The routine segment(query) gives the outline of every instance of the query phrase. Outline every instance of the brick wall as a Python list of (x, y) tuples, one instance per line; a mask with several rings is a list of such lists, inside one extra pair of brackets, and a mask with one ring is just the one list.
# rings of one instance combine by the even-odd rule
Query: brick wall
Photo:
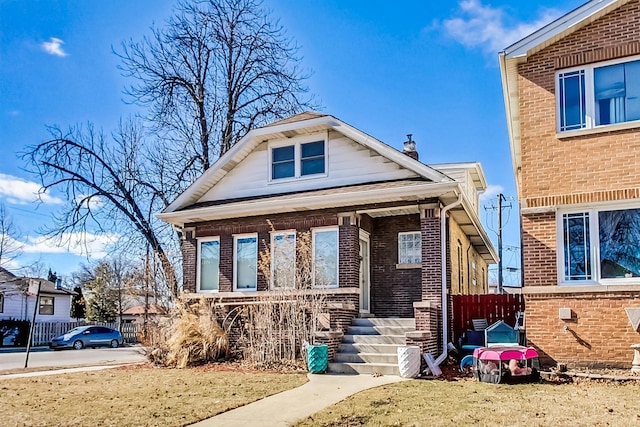
[(421, 300), (421, 268), (400, 269), (396, 268), (398, 261), (398, 232), (420, 231), (420, 223), (419, 214), (414, 215), (408, 215), (374, 218), (372, 226), (373, 233), (371, 237), (371, 312), (380, 317), (414, 317), (413, 302)]
[(640, 43), (637, 38), (640, 33), (640, 2), (633, 1), (528, 58), (527, 62), (519, 66), (519, 84), (522, 158), (522, 170), (520, 196), (525, 207), (551, 206), (566, 203), (587, 203), (593, 201), (617, 200), (637, 197), (640, 186), (640, 176), (637, 172), (638, 166), (636, 159), (640, 157), (640, 132), (636, 129), (606, 132), (580, 137), (557, 139), (556, 134), (555, 72), (558, 68), (640, 54)]
[[(488, 292), (488, 280), (482, 275), (488, 275), (487, 263), (480, 256), (458, 224), (451, 218), (448, 221), (449, 238), (450, 270), (449, 281), (451, 288), (451, 294), (483, 294)], [(458, 251), (459, 247), (461, 251), (461, 263)], [(475, 271), (472, 264), (475, 263)], [(473, 280), (475, 277), (475, 285)]]
[[(540, 349), (544, 366), (548, 368), (558, 363), (563, 363), (571, 367), (609, 367), (630, 368), (633, 355), (629, 345), (640, 342), (640, 333), (633, 330), (624, 309), (630, 307), (640, 307), (640, 291), (633, 292), (556, 294), (525, 295), (526, 313), (526, 335), (529, 343)], [(571, 308), (574, 318), (570, 321), (559, 320), (559, 308)]]
[(186, 232), (184, 238), (180, 242), (180, 247), (182, 255), (183, 281), (183, 292), (196, 292), (196, 264), (197, 242), (194, 237), (192, 232)]
[(524, 284), (527, 286), (548, 286), (557, 284), (556, 233), (556, 224), (555, 213), (547, 213), (529, 214), (521, 215), (522, 237), (522, 243), (523, 251), (522, 262), (524, 277)]
[(359, 287), (359, 273), (360, 269), (359, 246), (359, 228), (355, 225), (346, 224), (348, 225), (340, 225), (339, 230), (339, 287)]

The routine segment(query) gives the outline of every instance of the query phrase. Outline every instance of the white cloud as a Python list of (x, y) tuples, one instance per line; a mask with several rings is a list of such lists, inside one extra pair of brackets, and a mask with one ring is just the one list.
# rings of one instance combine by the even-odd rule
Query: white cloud
[(88, 196), (83, 194), (83, 195), (78, 196), (74, 199), (76, 204), (81, 204), (83, 208), (97, 209), (103, 206), (104, 202), (102, 198), (95, 196), (88, 200), (83, 200)]
[(106, 256), (108, 247), (116, 242), (121, 236), (117, 234), (109, 233), (102, 234), (82, 233), (66, 233), (62, 235), (60, 239), (56, 238), (49, 238), (41, 236), (29, 236), (24, 243), (23, 253), (69, 253), (81, 256), (87, 256), (91, 258), (102, 258)]
[(41, 201), (46, 204), (61, 204), (65, 202), (62, 199), (48, 195), (50, 194), (42, 192), (42, 187), (37, 183), (32, 181), (28, 181), (21, 178), (0, 173), (0, 198), (5, 198), (7, 202), (14, 204), (27, 204), (37, 201)]
[(51, 55), (62, 57), (69, 55), (62, 49), (62, 45), (65, 42), (59, 38), (51, 37), (48, 42), (43, 42), (41, 45), (44, 51)]
[(496, 54), (512, 44), (530, 34), (560, 16), (561, 12), (554, 9), (545, 9), (541, 10), (538, 17), (531, 23), (517, 22), (505, 15), (503, 9), (483, 5), (481, 0), (463, 0), (459, 4), (463, 16), (446, 20), (442, 23), (448, 35), (467, 47), (480, 47), (488, 54)]
[(497, 195), (504, 192), (504, 190), (503, 186), (499, 185), (488, 185), (486, 190), (479, 196), (480, 202), (485, 202), (491, 199), (493, 199), (497, 197)]

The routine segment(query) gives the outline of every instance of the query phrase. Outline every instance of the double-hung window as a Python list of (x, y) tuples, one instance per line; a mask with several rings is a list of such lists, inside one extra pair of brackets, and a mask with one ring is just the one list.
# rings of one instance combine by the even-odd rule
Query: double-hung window
[(218, 237), (198, 239), (198, 253), (199, 255), (197, 277), (198, 291), (203, 292), (212, 292), (219, 291), (219, 278), (220, 256), (220, 242)]
[(338, 258), (339, 254), (338, 243), (338, 229), (333, 227), (331, 228), (321, 228), (312, 230), (313, 252), (313, 282), (315, 287), (330, 288), (338, 287)]
[(573, 283), (598, 282), (608, 284), (637, 282), (640, 277), (640, 208), (622, 208), (616, 209), (602, 208), (585, 210), (580, 212), (572, 212), (562, 213), (559, 223), (559, 230), (561, 238), (559, 262), (561, 266), (561, 280), (565, 283)]
[(273, 232), (271, 235), (271, 265), (272, 287), (280, 289), (296, 287), (296, 235), (294, 231), (287, 231), (285, 232)]
[(234, 289), (241, 291), (253, 291), (257, 290), (257, 260), (258, 242), (256, 233), (249, 235), (240, 235), (234, 236)]
[(53, 315), (54, 313), (54, 297), (40, 296), (39, 301), (39, 314), (42, 315)]
[(590, 65), (558, 72), (556, 81), (558, 128), (559, 132), (593, 128), (640, 120), (640, 58), (630, 61), (611, 61), (603, 63)]
[(421, 231), (416, 231), (414, 232), (402, 232), (398, 233), (398, 264), (421, 264)]
[(307, 138), (299, 142), (275, 143), (270, 148), (270, 181), (275, 182), (283, 180), (325, 175), (327, 167), (326, 142), (324, 138), (319, 140)]

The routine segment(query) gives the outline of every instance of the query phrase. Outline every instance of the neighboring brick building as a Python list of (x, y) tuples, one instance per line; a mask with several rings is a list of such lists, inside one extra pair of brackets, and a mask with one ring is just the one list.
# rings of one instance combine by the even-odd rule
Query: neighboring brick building
[(631, 325), (625, 309), (640, 309), (640, 120), (640, 1), (593, 0), (519, 41), (500, 54), (500, 60), (511, 150), (521, 209), (523, 288), (526, 304), (527, 339), (541, 350), (547, 363), (565, 363), (571, 366), (630, 366), (632, 357), (629, 346), (640, 341), (640, 335)]
[[(295, 240), (310, 232), (315, 285), (328, 295), (331, 328), (343, 332), (354, 317), (361, 316), (417, 318), (416, 330), (427, 331), (424, 346), (433, 349), (443, 348), (438, 330), (444, 264), (449, 293), (487, 293), (487, 264), (496, 262), (496, 254), (478, 218), (478, 195), (487, 188), (482, 169), (477, 162), (428, 166), (418, 161), (413, 141), (407, 141), (404, 154), (329, 115), (306, 112), (252, 131), (223, 156), (158, 217), (182, 230), (184, 289), (189, 295), (205, 295), (223, 302), (240, 304), (251, 302), (275, 289), (294, 288), (297, 265)], [(271, 275), (258, 268), (261, 257), (269, 249), (271, 256)], [(441, 247), (441, 228), (445, 225), (445, 246)], [(443, 248), (447, 259), (441, 260)]]

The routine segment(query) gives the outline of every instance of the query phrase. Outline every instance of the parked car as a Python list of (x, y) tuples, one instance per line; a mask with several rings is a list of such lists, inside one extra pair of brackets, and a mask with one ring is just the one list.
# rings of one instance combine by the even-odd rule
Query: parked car
[(103, 326), (84, 326), (74, 328), (63, 335), (53, 338), (48, 346), (52, 349), (72, 348), (77, 350), (88, 347), (108, 346), (112, 348), (116, 348), (124, 342), (122, 336), (119, 331)]

